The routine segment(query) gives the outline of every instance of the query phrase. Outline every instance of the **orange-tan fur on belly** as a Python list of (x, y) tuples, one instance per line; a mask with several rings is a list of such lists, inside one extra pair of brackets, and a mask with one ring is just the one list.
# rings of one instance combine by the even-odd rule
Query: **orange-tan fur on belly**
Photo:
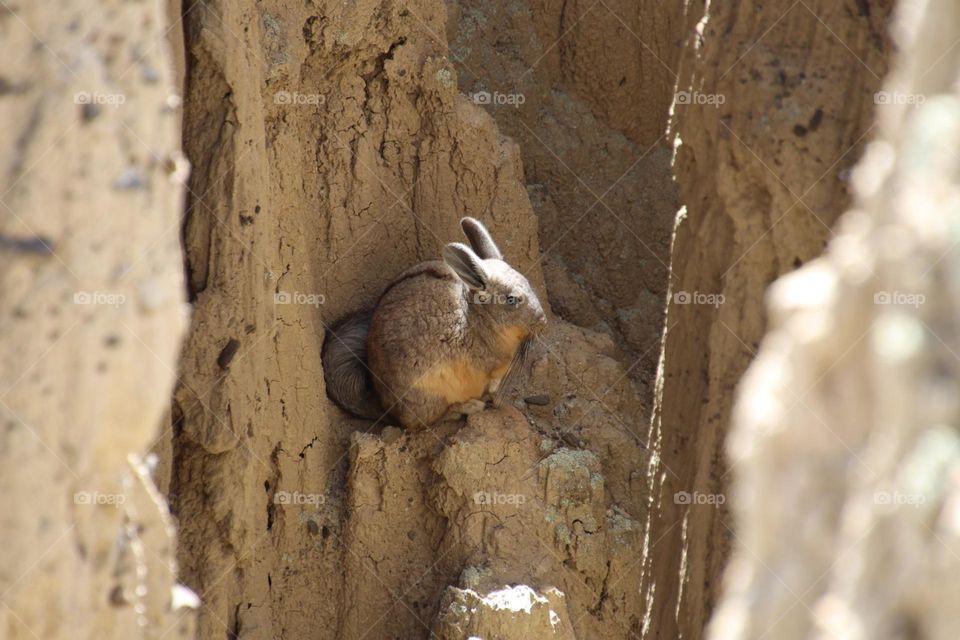
[(528, 332), (524, 327), (509, 326), (501, 329), (498, 338), (498, 350), (502, 355), (492, 370), (485, 371), (477, 364), (464, 357), (445, 360), (437, 363), (421, 376), (415, 385), (419, 390), (441, 396), (449, 404), (456, 404), (481, 397), (491, 380), (499, 380), (506, 372), (519, 345), (527, 337)]
[(425, 374), (420, 377), (415, 386), (422, 391), (443, 397), (448, 404), (455, 404), (481, 397), (486, 387), (488, 380), (487, 374), (464, 358), (449, 360), (444, 360), (432, 366)]
[(505, 375), (520, 344), (529, 334), (529, 331), (525, 328), (520, 326), (507, 326), (500, 330), (498, 337), (498, 342), (501, 353), (508, 354), (499, 366), (495, 367), (490, 374), (491, 379), (499, 380)]

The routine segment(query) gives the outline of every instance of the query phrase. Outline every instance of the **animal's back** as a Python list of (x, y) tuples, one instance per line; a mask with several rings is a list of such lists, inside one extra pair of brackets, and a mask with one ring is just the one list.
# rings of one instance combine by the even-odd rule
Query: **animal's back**
[(443, 346), (454, 342), (465, 318), (465, 310), (461, 301), (457, 279), (450, 269), (441, 262), (424, 262), (406, 271), (384, 292), (373, 314), (368, 342), (372, 369), (377, 377), (384, 378), (381, 382), (386, 384), (406, 378), (415, 378), (432, 357), (438, 356)]

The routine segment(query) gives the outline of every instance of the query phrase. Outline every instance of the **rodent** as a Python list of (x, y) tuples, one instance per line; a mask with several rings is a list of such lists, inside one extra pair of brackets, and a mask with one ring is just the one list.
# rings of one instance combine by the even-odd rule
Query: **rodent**
[(427, 428), (445, 417), (474, 412), (486, 406), (480, 399), (491, 393), (496, 405), (511, 379), (519, 371), (532, 340), (548, 322), (539, 300), (526, 278), (507, 263), (484, 224), (467, 216), (460, 224), (471, 246), (452, 242), (444, 247), (441, 261), (426, 261), (404, 271), (387, 287), (372, 310), (356, 312), (340, 320), (328, 333), (323, 346), (322, 360), (328, 397), (353, 415), (376, 420), (392, 415), (407, 430)]

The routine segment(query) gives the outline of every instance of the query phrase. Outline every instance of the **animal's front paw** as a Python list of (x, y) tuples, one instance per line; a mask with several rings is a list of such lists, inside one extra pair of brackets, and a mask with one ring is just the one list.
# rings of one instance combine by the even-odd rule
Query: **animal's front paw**
[(483, 400), (475, 399), (458, 404), (451, 405), (448, 410), (442, 421), (456, 421), (463, 417), (468, 416), (482, 411), (486, 408), (486, 404)]
[(471, 415), (482, 411), (486, 408), (486, 404), (483, 400), (473, 399), (457, 405), (456, 409), (463, 415)]

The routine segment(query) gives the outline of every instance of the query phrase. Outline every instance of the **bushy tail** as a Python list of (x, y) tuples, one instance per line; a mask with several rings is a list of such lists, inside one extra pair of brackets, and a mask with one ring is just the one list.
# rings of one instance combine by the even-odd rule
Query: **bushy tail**
[(367, 363), (367, 336), (373, 311), (362, 311), (347, 316), (333, 326), (326, 337), (322, 352), (322, 361), (328, 397), (344, 410), (359, 417), (375, 419), (382, 417), (383, 410), (373, 387), (371, 376)]

